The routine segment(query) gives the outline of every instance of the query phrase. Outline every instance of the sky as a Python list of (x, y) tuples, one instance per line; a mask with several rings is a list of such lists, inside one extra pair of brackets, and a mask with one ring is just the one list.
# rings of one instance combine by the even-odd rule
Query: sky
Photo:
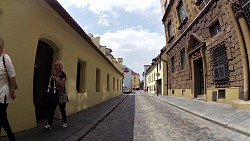
[(57, 0), (67, 11), (82, 28), (87, 34), (91, 33), (95, 37), (100, 36), (100, 44), (108, 48), (112, 49), (112, 55), (116, 58), (123, 58), (123, 65), (125, 65), (141, 76), (144, 70), (144, 65), (151, 65), (152, 59), (159, 55), (160, 51), (166, 44), (164, 31), (164, 27), (161, 21), (163, 16), (162, 16), (160, 0), (91, 0)]

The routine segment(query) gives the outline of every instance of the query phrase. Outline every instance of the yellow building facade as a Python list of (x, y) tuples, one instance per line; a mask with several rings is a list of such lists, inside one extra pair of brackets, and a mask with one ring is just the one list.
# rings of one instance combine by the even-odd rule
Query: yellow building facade
[(136, 74), (133, 70), (132, 75), (132, 89), (136, 89), (140, 87), (140, 76), (137, 72)]
[(149, 93), (153, 93), (157, 94), (157, 93), (161, 95), (168, 95), (168, 91), (167, 84), (168, 83), (167, 76), (167, 57), (165, 48), (163, 48), (158, 56), (152, 60), (151, 66), (147, 69), (145, 74), (146, 80), (146, 87)]
[[(100, 103), (117, 96), (122, 93), (122, 74), (96, 46), (82, 29), (68, 14), (57, 1), (45, 0), (24, 0), (20, 1), (12, 0), (0, 0), (0, 37), (5, 40), (5, 46), (4, 51), (11, 56), (16, 72), (16, 77), (19, 88), (16, 92), (17, 98), (9, 104), (8, 111), (8, 115), (13, 131), (17, 132), (29, 129), (37, 126), (37, 121), (46, 118), (46, 105), (44, 97), (48, 84), (48, 80), (53, 70), (53, 63), (57, 60), (63, 60), (65, 71), (67, 75), (66, 87), (69, 100), (67, 104), (67, 115), (70, 115)], [(59, 115), (57, 110), (57, 117)]]

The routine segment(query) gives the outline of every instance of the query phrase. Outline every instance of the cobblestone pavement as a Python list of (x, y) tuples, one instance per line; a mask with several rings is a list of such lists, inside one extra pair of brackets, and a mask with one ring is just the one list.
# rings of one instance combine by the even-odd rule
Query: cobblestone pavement
[(177, 108), (171, 106), (164, 102), (147, 95), (143, 94), (133, 94), (135, 95), (130, 95), (112, 112), (102, 121), (85, 136), (80, 140), (85, 141), (148, 141), (214, 141), (246, 141), (250, 140), (248, 136), (223, 127), (214, 123), (205, 120), (183, 111)]

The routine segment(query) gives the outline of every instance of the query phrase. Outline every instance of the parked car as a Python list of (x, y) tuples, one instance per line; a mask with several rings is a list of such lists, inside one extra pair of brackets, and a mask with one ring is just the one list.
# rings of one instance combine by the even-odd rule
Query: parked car
[(122, 93), (127, 93), (127, 94), (132, 92), (132, 89), (131, 88), (124, 85), (123, 86)]

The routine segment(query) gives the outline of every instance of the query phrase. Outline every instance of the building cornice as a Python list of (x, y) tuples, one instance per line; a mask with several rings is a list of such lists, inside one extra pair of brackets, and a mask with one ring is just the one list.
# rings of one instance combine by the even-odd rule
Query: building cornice
[(60, 4), (57, 0), (45, 0), (57, 13), (58, 14), (77, 32), (92, 48), (98, 52), (100, 56), (102, 56), (114, 69), (115, 67), (115, 69), (122, 77), (122, 74), (110, 61), (99, 49), (92, 41), (91, 39), (79, 25), (69, 14)]

